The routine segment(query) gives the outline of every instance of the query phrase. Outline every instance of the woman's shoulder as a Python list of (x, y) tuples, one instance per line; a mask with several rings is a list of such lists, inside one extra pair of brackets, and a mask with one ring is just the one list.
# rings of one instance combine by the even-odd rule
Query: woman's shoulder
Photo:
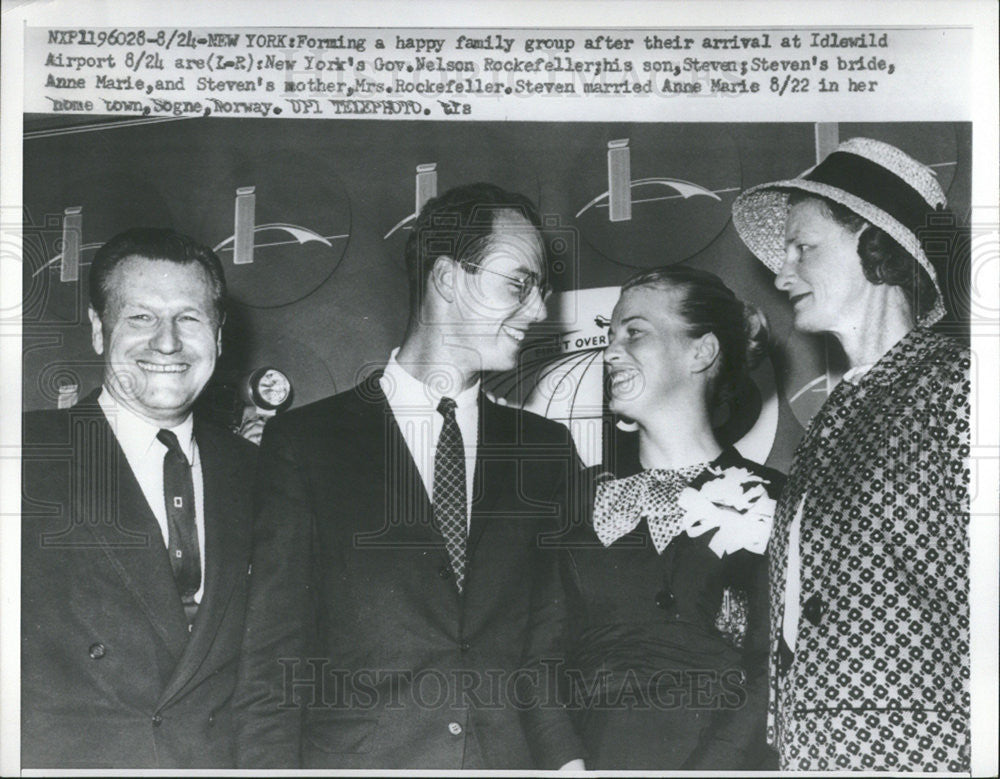
[(922, 327), (913, 329), (893, 350), (899, 353), (895, 362), (902, 371), (912, 373), (924, 382), (959, 382), (968, 379), (971, 358), (969, 345), (956, 338)]
[(901, 344), (911, 347), (905, 356), (890, 362), (889, 367), (878, 374), (877, 378), (883, 388), (877, 398), (880, 402), (879, 412), (889, 425), (890, 420), (902, 420), (906, 427), (916, 424), (928, 429), (928, 414), (934, 419), (942, 415), (950, 417), (957, 414), (967, 419), (969, 412), (971, 362), (969, 346), (949, 336), (918, 327)]

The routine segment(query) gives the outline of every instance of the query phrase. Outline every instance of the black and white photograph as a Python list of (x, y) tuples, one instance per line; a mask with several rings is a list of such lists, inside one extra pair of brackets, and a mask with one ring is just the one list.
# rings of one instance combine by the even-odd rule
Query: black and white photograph
[(306, 3), (283, 16), (254, 2), (178, 5), (176, 13), (148, 2), (5, 4), (2, 228), (3, 774), (268, 771), (489, 773), (930, 772), (978, 776), (997, 772), (998, 389), (997, 8), (974, 1), (916, 16), (920, 3), (786, 5), (722, 3), (435, 3), (424, 12), (396, 3)]

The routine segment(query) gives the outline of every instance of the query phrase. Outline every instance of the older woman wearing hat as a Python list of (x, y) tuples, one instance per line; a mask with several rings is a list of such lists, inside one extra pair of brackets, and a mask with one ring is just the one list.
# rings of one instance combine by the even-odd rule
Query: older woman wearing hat
[(778, 751), (783, 770), (969, 770), (969, 602), (968, 560), (969, 350), (928, 329), (945, 314), (935, 271), (920, 242), (919, 231), (947, 203), (933, 172), (891, 145), (860, 137), (847, 141), (803, 177), (752, 187), (734, 202), (734, 224), (746, 244), (777, 275), (776, 286), (790, 297), (798, 331), (833, 334), (843, 347), (850, 368), (812, 421), (799, 447), (777, 510), (770, 549), (771, 634), (769, 739)]

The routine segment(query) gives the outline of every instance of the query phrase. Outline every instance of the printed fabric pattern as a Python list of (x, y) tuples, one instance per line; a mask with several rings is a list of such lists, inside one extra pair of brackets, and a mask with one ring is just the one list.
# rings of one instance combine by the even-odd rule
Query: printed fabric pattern
[(801, 615), (791, 666), (779, 677), (779, 637), (783, 616), (782, 598), (771, 599), (768, 740), (778, 751), (782, 770), (969, 770), (969, 393), (970, 351), (945, 337), (917, 327), (893, 347), (856, 385), (841, 381), (813, 420), (797, 451), (786, 489), (779, 502), (770, 550), (770, 592), (784, 593), (789, 528), (801, 498), (805, 496), (801, 528)]

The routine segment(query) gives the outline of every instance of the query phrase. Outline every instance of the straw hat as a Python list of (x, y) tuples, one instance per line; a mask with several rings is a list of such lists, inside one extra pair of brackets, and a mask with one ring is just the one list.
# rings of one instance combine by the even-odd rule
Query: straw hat
[(919, 229), (929, 226), (928, 215), (944, 209), (947, 205), (945, 196), (932, 171), (894, 146), (868, 138), (853, 138), (841, 144), (820, 163), (797, 178), (757, 185), (741, 193), (733, 204), (733, 222), (744, 243), (769, 268), (777, 274), (785, 260), (785, 229), (790, 191), (796, 190), (821, 196), (844, 206), (888, 234), (919, 263), (931, 278), (937, 295), (932, 309), (918, 319), (918, 324), (927, 326), (939, 321), (945, 313), (936, 272), (917, 238)]

